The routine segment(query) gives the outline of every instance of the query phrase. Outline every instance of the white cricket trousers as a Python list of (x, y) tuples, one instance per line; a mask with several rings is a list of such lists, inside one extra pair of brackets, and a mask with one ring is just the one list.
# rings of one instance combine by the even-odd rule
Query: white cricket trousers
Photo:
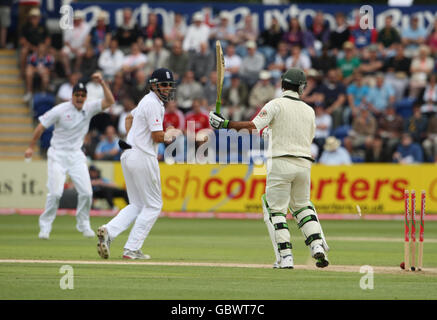
[(111, 241), (115, 238), (122, 232), (129, 228), (132, 223), (135, 222), (131, 230), (127, 241), (124, 248), (131, 250), (140, 250), (145, 240), (157, 219), (162, 209), (162, 202), (160, 172), (158, 161), (156, 157), (146, 154), (138, 149), (130, 149), (123, 152), (121, 158), (121, 162), (129, 200), (129, 205), (122, 209), (106, 226)]
[(308, 168), (296, 165), (296, 162), (291, 159), (283, 157), (285, 158), (275, 158), (271, 160), (271, 166), (267, 172), (266, 187), (266, 199), (271, 211), (276, 212), (280, 212), (286, 214), (288, 211), (288, 205), (293, 211), (307, 206), (311, 206), (310, 198), (311, 176), (311, 168)]
[(85, 155), (81, 150), (69, 151), (56, 149), (50, 147), (47, 153), (48, 179), (47, 184), (48, 192), (44, 211), (39, 218), (39, 224), (41, 231), (50, 233), (53, 221), (55, 220), (60, 199), (63, 193), (67, 173), (69, 175), (78, 193), (78, 202), (76, 214), (76, 221), (77, 219), (76, 229), (81, 232), (91, 229), (89, 215), (92, 202), (92, 187)]

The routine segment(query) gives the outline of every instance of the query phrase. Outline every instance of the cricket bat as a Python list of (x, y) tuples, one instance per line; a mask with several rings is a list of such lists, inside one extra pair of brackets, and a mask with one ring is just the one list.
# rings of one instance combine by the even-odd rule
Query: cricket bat
[(216, 43), (216, 53), (217, 85), (217, 94), (216, 105), (216, 109), (215, 113), (219, 115), (220, 114), (221, 104), (221, 97), (223, 85), (225, 68), (224, 61), (223, 51), (219, 40), (217, 40)]

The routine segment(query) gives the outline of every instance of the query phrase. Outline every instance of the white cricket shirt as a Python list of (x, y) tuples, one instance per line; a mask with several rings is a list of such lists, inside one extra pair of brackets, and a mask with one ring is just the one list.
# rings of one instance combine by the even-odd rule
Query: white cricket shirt
[(288, 155), (306, 157), (311, 157), (311, 146), (315, 133), (315, 114), (312, 108), (302, 101), (298, 101), (283, 97), (288, 96), (294, 98), (299, 99), (299, 95), (295, 92), (291, 91), (284, 91), (282, 97), (276, 98), (268, 102), (261, 110), (256, 117), (252, 120), (257, 129), (260, 130), (268, 126), (270, 130), (271, 140), (271, 147), (272, 157)]
[(140, 150), (147, 154), (155, 157), (157, 156), (158, 144), (153, 141), (151, 133), (157, 131), (163, 131), (164, 104), (152, 90), (151, 92), (144, 96), (135, 109), (131, 111), (133, 118), (132, 125), (127, 137), (127, 141), (132, 147)]
[(55, 149), (69, 150), (73, 151), (81, 149), (85, 136), (89, 129), (89, 125), (92, 117), (102, 111), (102, 100), (86, 100), (81, 111), (78, 111), (71, 101), (64, 102), (55, 106), (40, 117), (39, 118), (40, 123), (46, 128), (54, 125), (53, 135), (50, 142), (51, 147)]

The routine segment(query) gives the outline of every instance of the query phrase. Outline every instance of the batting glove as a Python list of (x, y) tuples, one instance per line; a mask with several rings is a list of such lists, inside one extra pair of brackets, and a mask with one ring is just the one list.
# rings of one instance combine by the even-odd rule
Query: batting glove
[(230, 121), (223, 118), (223, 116), (212, 111), (209, 114), (209, 121), (211, 126), (216, 129), (220, 129), (224, 128), (227, 129)]

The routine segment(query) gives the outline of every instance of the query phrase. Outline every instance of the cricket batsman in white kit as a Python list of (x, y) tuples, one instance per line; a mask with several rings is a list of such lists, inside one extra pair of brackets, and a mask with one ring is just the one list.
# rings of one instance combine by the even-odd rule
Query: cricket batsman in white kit
[(162, 67), (154, 71), (149, 80), (150, 92), (144, 96), (137, 106), (126, 118), (127, 142), (121, 141), (120, 146), (124, 150), (120, 158), (130, 204), (124, 208), (108, 223), (100, 227), (97, 232), (99, 240), (97, 247), (98, 254), (105, 260), (110, 256), (110, 244), (120, 233), (124, 231), (133, 223), (128, 239), (124, 246), (123, 259), (150, 259), (150, 255), (144, 254), (141, 249), (146, 238), (161, 212), (162, 206), (160, 171), (157, 156), (158, 144), (165, 141), (165, 134), (163, 130), (164, 102), (174, 99), (175, 91), (175, 82), (171, 71)]
[(31, 143), (25, 153), (25, 158), (31, 158), (35, 146), (45, 129), (54, 125), (54, 129), (47, 154), (48, 180), (47, 184), (48, 192), (44, 211), (39, 218), (39, 239), (49, 239), (53, 221), (55, 220), (60, 199), (63, 193), (66, 174), (70, 176), (78, 193), (78, 202), (76, 216), (77, 223), (75, 228), (86, 237), (94, 237), (96, 233), (91, 229), (89, 215), (92, 202), (92, 188), (86, 158), (81, 148), (92, 117), (109, 107), (115, 102), (114, 98), (109, 88), (102, 78), (101, 73), (93, 73), (92, 78), (99, 82), (104, 92), (104, 98), (96, 100), (87, 100), (87, 90), (84, 83), (78, 83), (73, 87), (71, 100), (57, 105), (38, 118), (40, 122), (34, 131)]
[(271, 148), (271, 157), (267, 163), (266, 191), (262, 198), (264, 218), (274, 249), (276, 259), (273, 268), (294, 268), (294, 264), (290, 234), (286, 219), (286, 213), (290, 210), (305, 238), (305, 243), (310, 249), (312, 257), (316, 260), (316, 266), (322, 268), (329, 265), (327, 255), (328, 247), (314, 206), (310, 200), (310, 177), (312, 161), (310, 148), (315, 132), (315, 115), (314, 110), (299, 98), (306, 85), (306, 76), (301, 69), (291, 68), (282, 75), (282, 97), (269, 101), (252, 121), (232, 121), (226, 120), (219, 114), (210, 112), (210, 123), (212, 127), (239, 130), (243, 129), (259, 131), (268, 126), (271, 137), (269, 148)]

